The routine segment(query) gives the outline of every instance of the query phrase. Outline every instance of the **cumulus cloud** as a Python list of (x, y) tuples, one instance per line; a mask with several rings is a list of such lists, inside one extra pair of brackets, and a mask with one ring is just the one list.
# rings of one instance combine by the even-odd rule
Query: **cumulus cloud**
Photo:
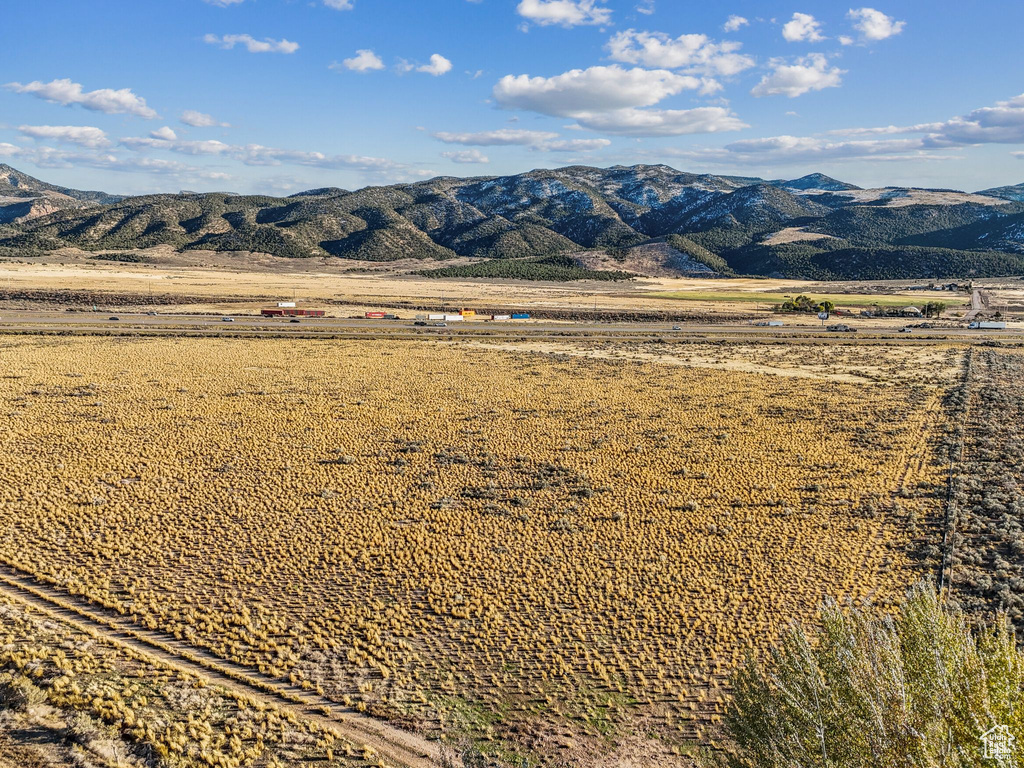
[(784, 39), (790, 42), (818, 42), (825, 39), (821, 32), (821, 24), (812, 15), (796, 12), (790, 21), (783, 26), (782, 32)]
[(147, 106), (145, 99), (135, 94), (129, 88), (117, 89), (102, 89), (86, 92), (81, 84), (65, 78), (45, 83), (36, 80), (26, 84), (15, 82), (6, 84), (5, 88), (18, 93), (30, 94), (50, 102), (68, 106), (77, 104), (88, 110), (112, 114), (129, 114), (148, 119), (158, 118), (156, 111)]
[(752, 96), (759, 97), (774, 95), (784, 95), (790, 98), (794, 98), (811, 91), (816, 91), (841, 85), (842, 75), (846, 72), (838, 68), (829, 66), (826, 57), (822, 54), (815, 53), (798, 59), (790, 65), (783, 59), (773, 59), (768, 63), (773, 69), (751, 91)]
[(517, 7), (517, 13), (526, 19), (541, 26), (554, 25), (569, 27), (584, 25), (600, 25), (610, 23), (612, 9), (597, 5), (595, 0), (521, 0)]
[(337, 10), (352, 10), (354, 6), (354, 0), (323, 0), (323, 4), (327, 7)]
[(155, 139), (166, 141), (173, 141), (177, 140), (177, 134), (168, 126), (164, 126), (156, 130), (150, 132), (150, 136)]
[(183, 124), (195, 127), (231, 127), (227, 122), (220, 122), (211, 115), (194, 110), (185, 110), (181, 115), (179, 119)]
[(417, 71), (429, 74), (433, 76), (439, 76), (443, 75), (452, 69), (452, 62), (440, 54), (435, 53), (430, 56), (429, 63), (416, 67)]
[(684, 110), (638, 109), (629, 108), (597, 113), (580, 113), (575, 116), (580, 125), (593, 131), (621, 136), (648, 137), (670, 136), (733, 131), (749, 127), (729, 110), (722, 107), (701, 107)]
[(640, 5), (636, 6), (636, 11), (645, 15), (652, 15), (655, 11), (655, 0), (644, 0)]
[(269, 38), (258, 40), (247, 34), (232, 34), (220, 36), (212, 34), (206, 34), (203, 39), (205, 43), (219, 46), (224, 49), (232, 49), (237, 45), (243, 45), (251, 53), (274, 53), (291, 54), (298, 50), (299, 44), (286, 39), (276, 40)]
[(381, 70), (385, 68), (383, 61), (370, 49), (358, 49), (354, 57), (344, 59), (341, 66), (333, 63), (329, 68), (337, 70), (342, 66), (346, 69), (363, 73), (376, 70)]
[(23, 135), (39, 140), (47, 140), (75, 144), (85, 147), (94, 148), (101, 148), (111, 145), (106, 133), (97, 127), (85, 126), (57, 126), (41, 125), (37, 126), (21, 125), (17, 130)]
[(749, 26), (749, 20), (741, 16), (733, 14), (729, 16), (727, 20), (723, 26), (723, 30), (727, 32), (734, 32), (745, 26)]
[(484, 164), (489, 163), (489, 158), (476, 149), (469, 150), (453, 151), (442, 152), (441, 156), (457, 164)]
[(734, 75), (755, 65), (751, 57), (737, 53), (741, 47), (740, 43), (730, 41), (715, 43), (704, 34), (685, 34), (673, 39), (664, 33), (636, 31), (630, 29), (614, 34), (607, 46), (611, 58), (615, 61), (646, 66), (673, 69), (684, 69), (689, 72), (708, 75), (727, 76)]
[(877, 10), (867, 7), (856, 9), (851, 9), (848, 14), (848, 18), (854, 22), (853, 26), (862, 36), (866, 41), (876, 41), (883, 40), (901, 33), (905, 26), (906, 21), (898, 21)]
[(559, 138), (558, 134), (553, 132), (512, 129), (506, 129), (478, 132), (437, 132), (432, 134), (434, 138), (444, 143), (474, 146), (509, 146), (514, 145), (529, 146)]
[(928, 146), (937, 147), (993, 143), (1024, 144), (1024, 93), (1010, 100), (997, 102), (994, 106), (979, 108), (963, 116), (959, 116), (945, 122), (924, 124), (910, 127), (910, 131), (926, 133), (925, 141)]
[(551, 78), (507, 75), (494, 86), (493, 94), (498, 104), (505, 108), (527, 110), (551, 116), (573, 118), (582, 128), (618, 135), (641, 136), (661, 136), (736, 130), (746, 126), (727, 109), (719, 107), (684, 110), (662, 110), (644, 109), (685, 90), (708, 90), (717, 86), (716, 82), (662, 69), (625, 68), (615, 65), (592, 67), (586, 70), (573, 70)]
[(572, 70), (550, 78), (506, 75), (494, 86), (493, 95), (499, 105), (506, 108), (527, 110), (553, 116), (573, 117), (582, 112), (594, 112), (653, 105), (665, 98), (687, 90), (695, 90), (701, 88), (702, 82), (693, 76), (677, 74), (664, 69), (650, 70), (639, 68), (626, 69), (616, 66), (592, 66), (585, 70)]

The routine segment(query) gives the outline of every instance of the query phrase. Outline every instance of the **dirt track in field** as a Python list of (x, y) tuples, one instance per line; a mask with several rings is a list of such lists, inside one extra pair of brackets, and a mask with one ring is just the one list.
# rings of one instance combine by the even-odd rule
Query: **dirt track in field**
[(441, 765), (441, 750), (439, 744), (341, 705), (315, 693), (277, 680), (258, 671), (223, 659), (162, 632), (142, 629), (114, 611), (95, 605), (84, 598), (40, 582), (7, 565), (0, 565), (0, 593), (41, 610), (79, 629), (96, 634), (113, 643), (128, 647), (164, 666), (183, 671), (238, 694), (313, 721), (332, 730), (358, 748), (365, 746), (372, 748), (385, 763), (396, 768), (436, 768)]

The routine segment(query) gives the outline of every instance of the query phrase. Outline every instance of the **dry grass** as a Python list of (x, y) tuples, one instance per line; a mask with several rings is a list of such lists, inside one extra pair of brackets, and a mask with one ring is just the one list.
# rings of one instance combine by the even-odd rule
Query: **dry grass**
[(25, 339), (0, 341), (5, 367), (0, 399), (8, 430), (0, 438), (0, 558), (204, 647), (374, 712), (388, 713), (428, 730), (468, 731), (474, 738), (506, 748), (591, 759), (631, 724), (655, 736), (666, 765), (714, 718), (726, 674), (749, 647), (761, 647), (792, 619), (807, 618), (824, 595), (889, 601), (913, 578), (908, 521), (930, 519), (935, 501), (923, 490), (939, 484), (926, 447), (942, 384), (910, 380), (891, 388), (690, 366), (396, 342)]

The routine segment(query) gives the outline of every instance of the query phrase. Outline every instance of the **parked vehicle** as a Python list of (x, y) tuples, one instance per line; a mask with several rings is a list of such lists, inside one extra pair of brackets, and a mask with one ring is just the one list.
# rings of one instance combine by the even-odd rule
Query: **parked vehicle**
[(117, 316), (110, 316), (108, 319), (111, 321), (118, 321), (121, 319)]
[(230, 317), (223, 317), (221, 322), (234, 322), (234, 318)]

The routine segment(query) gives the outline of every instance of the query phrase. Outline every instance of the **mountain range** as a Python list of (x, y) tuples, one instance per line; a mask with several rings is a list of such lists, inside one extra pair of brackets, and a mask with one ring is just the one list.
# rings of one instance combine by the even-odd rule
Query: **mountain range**
[(69, 246), (89, 251), (137, 250), (165, 244), (176, 249), (266, 253), (284, 258), (334, 257), (365, 262), (415, 261), (422, 273), (440, 275), (575, 278), (601, 271), (687, 275), (738, 274), (813, 278), (876, 279), (1024, 274), (1024, 184), (976, 192), (895, 187), (864, 189), (817, 173), (791, 180), (685, 173), (663, 165), (599, 168), (576, 166), (498, 177), (444, 178), (350, 191), (329, 186), (283, 197), (188, 192), (127, 197), (68, 189), (40, 181), (0, 164), (0, 256), (30, 256)]

